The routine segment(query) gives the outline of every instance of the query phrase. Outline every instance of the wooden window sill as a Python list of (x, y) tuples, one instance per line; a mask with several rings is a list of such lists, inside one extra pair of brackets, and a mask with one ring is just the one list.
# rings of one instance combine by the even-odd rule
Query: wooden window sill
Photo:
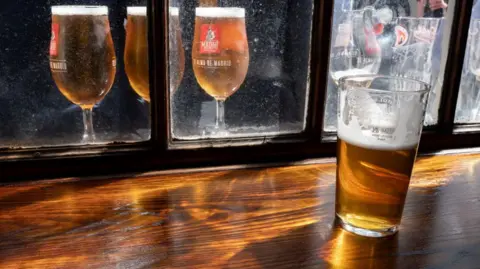
[(400, 232), (394, 237), (383, 239), (369, 239), (356, 236), (342, 230), (334, 223), (335, 163), (296, 166), (147, 176), (131, 178), (83, 180), (67, 179), (0, 186), (0, 268), (317, 268), (328, 267), (351, 268), (474, 268), (480, 264), (480, 155), (427, 156), (418, 160), (406, 204)]

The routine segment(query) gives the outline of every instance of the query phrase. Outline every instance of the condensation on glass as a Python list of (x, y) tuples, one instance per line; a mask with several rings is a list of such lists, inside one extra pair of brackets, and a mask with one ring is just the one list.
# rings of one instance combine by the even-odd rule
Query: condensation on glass
[(324, 125), (324, 131), (334, 133), (337, 129), (338, 81), (341, 77), (351, 75), (387, 75), (414, 79), (427, 83), (432, 86), (424, 125), (435, 125), (438, 120), (438, 113), (444, 76), (444, 72), (450, 38), (451, 24), (455, 4), (455, 0), (398, 0), (386, 1), (352, 0), (335, 0), (330, 60), (329, 67), (330, 72), (327, 92)]
[(215, 1), (205, 0), (169, 1), (169, 60), (172, 132), (174, 138), (178, 140), (189, 140), (219, 138), (264, 136), (300, 133), (304, 130), (306, 121), (306, 107), (309, 89), (309, 70), (313, 4), (313, 0), (291, 1), (284, 0), (272, 1), (265, 0), (251, 1), (219, 0)]
[(2, 27), (0, 34), (0, 148), (52, 146), (144, 141), (150, 138), (149, 102), (146, 14), (146, 0), (119, 1), (99, 0), (95, 1), (79, 0), (72, 1), (60, 0), (43, 1), (17, 0), (4, 0), (0, 12)]
[(468, 40), (466, 50), (458, 99), (455, 120), (456, 123), (480, 123), (480, 63), (480, 2), (476, 1), (472, 9)]

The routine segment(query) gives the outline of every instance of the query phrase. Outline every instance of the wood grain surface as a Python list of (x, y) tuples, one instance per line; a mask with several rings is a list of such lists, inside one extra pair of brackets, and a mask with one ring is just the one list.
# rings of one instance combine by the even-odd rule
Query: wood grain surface
[(411, 183), (400, 232), (396, 236), (384, 239), (363, 238), (341, 230), (334, 221), (335, 164), (326, 164), (243, 170), (135, 177), (112, 179), (67, 179), (11, 185), (0, 185), (0, 268), (240, 268), (244, 269), (275, 268), (480, 268), (480, 155), (439, 156), (420, 159), (417, 163), (415, 176)]

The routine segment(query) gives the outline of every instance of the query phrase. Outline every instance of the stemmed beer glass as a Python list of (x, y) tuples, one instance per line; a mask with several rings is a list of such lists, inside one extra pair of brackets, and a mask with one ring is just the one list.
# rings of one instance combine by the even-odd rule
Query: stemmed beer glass
[(92, 113), (94, 106), (102, 100), (110, 90), (113, 84), (116, 71), (116, 59), (108, 15), (108, 8), (104, 6), (52, 6), (52, 33), (50, 47), (50, 67), (54, 81), (62, 94), (71, 102), (81, 107), (83, 111), (84, 133), (82, 143), (91, 143), (95, 142)]
[[(148, 46), (148, 31), (147, 8), (144, 6), (138, 6), (136, 7), (127, 7), (126, 41), (125, 54), (125, 69), (131, 85), (135, 92), (146, 101), (150, 103), (149, 84), (149, 69)], [(170, 89), (172, 93), (177, 89), (183, 77), (185, 65), (185, 57), (180, 27), (179, 13), (179, 9), (175, 7), (169, 7), (169, 57), (170, 79)]]
[(130, 83), (135, 92), (146, 101), (150, 103), (149, 80), (149, 70), (148, 47), (148, 32), (147, 9), (145, 6), (140, 6), (136, 7), (127, 7), (126, 38), (125, 53), (124, 51), (125, 70)]
[(216, 116), (215, 127), (211, 133), (215, 136), (223, 136), (228, 135), (225, 124), (225, 103), (226, 99), (236, 92), (244, 81), (247, 74), (249, 63), (249, 52), (245, 21), (245, 9), (241, 8), (205, 7), (200, 7), (196, 9), (195, 33), (193, 46), (192, 61), (195, 76), (202, 89), (216, 100)]

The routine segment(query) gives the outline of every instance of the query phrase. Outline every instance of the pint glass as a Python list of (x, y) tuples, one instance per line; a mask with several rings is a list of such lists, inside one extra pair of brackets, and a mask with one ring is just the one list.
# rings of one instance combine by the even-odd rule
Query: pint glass
[(338, 125), (337, 181), (336, 190), (336, 215), (344, 229), (363, 236), (380, 237), (394, 234), (398, 229), (421, 135), (430, 86), (420, 81), (404, 78), (366, 75), (345, 77), (340, 79)]

